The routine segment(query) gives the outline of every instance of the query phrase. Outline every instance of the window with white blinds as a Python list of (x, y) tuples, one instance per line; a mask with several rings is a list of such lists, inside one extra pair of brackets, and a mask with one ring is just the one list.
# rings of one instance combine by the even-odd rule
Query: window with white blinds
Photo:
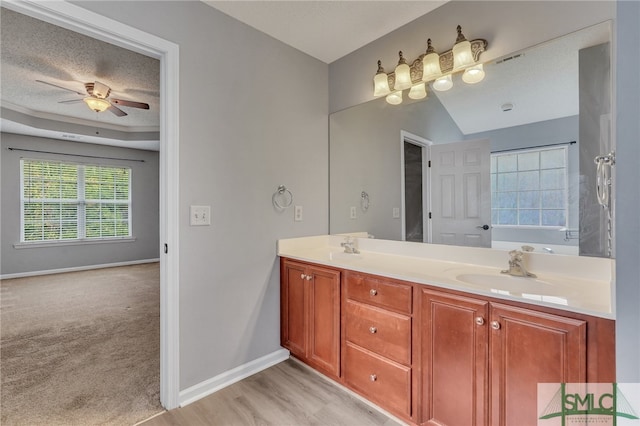
[(21, 159), (21, 242), (30, 242), (64, 240), (107, 239), (131, 237), (131, 169), (124, 167), (113, 167), (38, 160)]

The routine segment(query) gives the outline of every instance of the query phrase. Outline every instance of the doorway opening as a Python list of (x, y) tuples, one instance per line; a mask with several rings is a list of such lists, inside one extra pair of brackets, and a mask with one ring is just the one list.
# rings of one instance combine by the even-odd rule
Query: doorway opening
[(176, 408), (179, 403), (179, 357), (178, 313), (179, 303), (178, 280), (178, 242), (179, 217), (178, 188), (178, 155), (179, 151), (178, 116), (179, 50), (176, 44), (72, 4), (65, 2), (16, 2), (3, 2), (3, 7), (44, 21), (160, 60), (160, 90), (162, 94), (160, 109), (160, 245), (160, 398), (162, 406), (168, 409)]

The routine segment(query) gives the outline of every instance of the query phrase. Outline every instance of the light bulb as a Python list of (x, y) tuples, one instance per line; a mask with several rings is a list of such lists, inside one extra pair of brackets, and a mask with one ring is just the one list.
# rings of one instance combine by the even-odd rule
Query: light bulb
[(377, 97), (386, 95), (390, 93), (390, 89), (388, 81), (388, 77), (383, 68), (379, 59), (378, 64), (378, 69), (376, 74), (374, 77), (374, 96)]
[(422, 99), (426, 97), (427, 97), (426, 87), (424, 82), (419, 83), (419, 84), (412, 86), (408, 94), (408, 97), (412, 99)]
[(484, 79), (485, 75), (482, 64), (478, 64), (465, 70), (462, 76), (462, 79), (465, 83), (472, 84), (478, 83)]
[(410, 72), (410, 68), (403, 56), (402, 51), (399, 51), (399, 61), (397, 66), (395, 69), (395, 77), (394, 90), (402, 90), (410, 88), (412, 84)]
[(432, 86), (434, 90), (439, 91), (446, 91), (452, 88), (453, 86), (452, 78), (450, 74), (449, 74), (435, 80)]
[(403, 100), (402, 97), (402, 91), (395, 91), (386, 96), (386, 102), (393, 105), (397, 105), (401, 104)]

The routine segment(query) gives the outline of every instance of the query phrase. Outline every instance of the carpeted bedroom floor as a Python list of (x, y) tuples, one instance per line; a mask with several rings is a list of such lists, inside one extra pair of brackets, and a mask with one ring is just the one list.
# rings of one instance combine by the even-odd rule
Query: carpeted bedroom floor
[(139, 265), (6, 280), (0, 284), (0, 372), (1, 425), (15, 425), (131, 425), (162, 411), (159, 400), (159, 264), (153, 263)]

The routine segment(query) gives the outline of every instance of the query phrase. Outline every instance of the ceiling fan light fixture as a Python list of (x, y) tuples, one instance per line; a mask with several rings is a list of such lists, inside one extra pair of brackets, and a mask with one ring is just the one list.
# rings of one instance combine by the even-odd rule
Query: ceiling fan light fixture
[(111, 105), (107, 100), (99, 98), (91, 97), (87, 97), (82, 100), (87, 104), (87, 105), (90, 109), (96, 112), (102, 112), (108, 109)]

